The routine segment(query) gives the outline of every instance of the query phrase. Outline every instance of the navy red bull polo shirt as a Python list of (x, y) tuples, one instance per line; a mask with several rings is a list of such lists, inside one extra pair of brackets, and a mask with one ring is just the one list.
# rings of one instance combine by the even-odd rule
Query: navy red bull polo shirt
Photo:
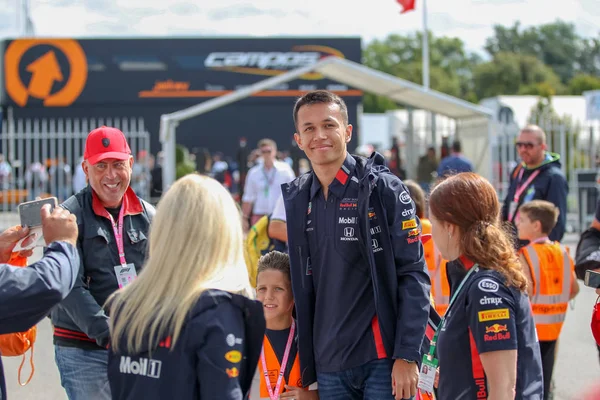
[[(446, 322), (439, 335), (437, 349), (440, 371), (438, 394), (439, 400), (487, 399), (489, 395), (485, 372), (479, 354), (503, 350), (518, 350), (517, 367), (516, 399), (541, 400), (543, 392), (542, 371), (538, 340), (527, 294), (505, 284), (504, 279), (498, 272), (482, 269), (471, 275), (446, 314)], [(448, 264), (448, 275), (453, 295), (473, 263), (463, 259), (454, 261)]]

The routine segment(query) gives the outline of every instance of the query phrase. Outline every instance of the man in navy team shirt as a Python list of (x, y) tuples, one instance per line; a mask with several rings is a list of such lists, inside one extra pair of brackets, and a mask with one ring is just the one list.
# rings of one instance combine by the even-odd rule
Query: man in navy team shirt
[(303, 387), (318, 381), (320, 397), (326, 399), (408, 399), (415, 395), (418, 378), (418, 362), (428, 319), (430, 282), (423, 258), (423, 247), (420, 240), (420, 224), (412, 201), (404, 184), (389, 171), (382, 156), (375, 153), (368, 159), (348, 155), (346, 147), (351, 138), (352, 132), (345, 103), (335, 94), (324, 91), (309, 92), (297, 101), (294, 109), (295, 139), (313, 165), (314, 170), (281, 187), (285, 204), (293, 289), (298, 322), (299, 350)]

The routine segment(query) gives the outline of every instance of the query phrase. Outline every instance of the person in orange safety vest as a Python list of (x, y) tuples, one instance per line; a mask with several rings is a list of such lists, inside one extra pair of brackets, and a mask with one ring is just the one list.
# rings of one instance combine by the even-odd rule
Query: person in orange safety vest
[(529, 244), (519, 250), (519, 256), (524, 272), (528, 279), (528, 290), (540, 345), (544, 380), (544, 400), (548, 399), (556, 351), (556, 346), (566, 315), (569, 300), (575, 297), (579, 290), (574, 270), (574, 263), (566, 248), (562, 247), (559, 243), (550, 241), (548, 236), (557, 222), (559, 210), (555, 205), (547, 201), (539, 200), (534, 200), (521, 206), (516, 223), (520, 240), (529, 241)]
[[(436, 311), (443, 316), (448, 307), (450, 296), (450, 289), (446, 272), (446, 265), (447, 261), (442, 259), (441, 255), (435, 247), (433, 240), (423, 241), (424, 255), (431, 281), (431, 292)], [(402, 181), (408, 188), (410, 195), (414, 202), (417, 216), (421, 220), (422, 235), (431, 235), (431, 224), (424, 214), (426, 207), (425, 193), (417, 183), (411, 180)]]
[(256, 396), (256, 387), (251, 392), (251, 399), (277, 399), (318, 400), (318, 392), (311, 387), (305, 389), (302, 383), (300, 365), (298, 354), (296, 322), (293, 317), (294, 303), (291, 285), (289, 255), (278, 251), (272, 251), (259, 258), (256, 282), (257, 299), (263, 303), (266, 325), (262, 351), (257, 370), (260, 381), (259, 389), (260, 397)]

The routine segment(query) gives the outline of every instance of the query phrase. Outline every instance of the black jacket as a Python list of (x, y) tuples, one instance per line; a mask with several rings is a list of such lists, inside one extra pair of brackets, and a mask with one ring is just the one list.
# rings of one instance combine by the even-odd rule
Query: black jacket
[[(109, 336), (108, 317), (102, 308), (107, 298), (119, 288), (114, 267), (120, 264), (114, 233), (110, 220), (100, 213), (105, 212), (89, 186), (67, 200), (61, 206), (76, 215), (79, 229), (79, 235), (77, 245), (81, 261), (78, 280), (70, 295), (52, 311), (51, 317), (54, 328), (54, 344), (92, 349), (101, 347), (106, 348)], [(125, 211), (123, 235), (125, 256), (127, 263), (133, 263), (139, 275), (147, 254), (147, 239), (150, 223), (155, 212), (155, 207), (138, 198), (129, 187), (123, 201)]]
[[(382, 334), (383, 343), (387, 354), (394, 359), (402, 358), (420, 362), (422, 346), (428, 321), (430, 308), (430, 280), (425, 263), (422, 242), (409, 237), (411, 230), (403, 229), (403, 222), (416, 222), (420, 231), (420, 224), (412, 201), (407, 203), (408, 189), (385, 165), (385, 158), (376, 152), (369, 158), (353, 156), (356, 160), (356, 172), (359, 183), (358, 205), (359, 219), (358, 244), (370, 267), (374, 290), (376, 311)], [(298, 323), (299, 351), (303, 385), (308, 386), (316, 381), (316, 374), (313, 350), (313, 323), (315, 298), (311, 274), (306, 271), (310, 255), (305, 230), (312, 180), (316, 178), (313, 172), (309, 172), (282, 186), (287, 219), (288, 241), (291, 266), (292, 283)], [(381, 229), (381, 251), (373, 253), (371, 232), (376, 223)], [(375, 223), (368, 215), (372, 213), (377, 219)]]
[[(537, 170), (540, 171), (528, 188), (523, 191), (518, 202), (518, 206), (523, 204), (532, 200), (545, 200), (551, 202), (559, 208), (560, 212), (557, 223), (549, 236), (550, 240), (555, 241), (560, 241), (564, 235), (566, 226), (567, 214), (567, 197), (569, 189), (566, 179), (561, 169), (560, 158), (558, 154), (547, 152), (546, 159), (538, 168), (529, 169), (520, 164), (511, 172), (510, 186), (502, 208), (502, 217), (503, 221), (508, 221), (514, 224), (514, 218), (509, 220), (510, 203), (513, 201), (518, 185), (525, 183), (530, 176)], [(523, 168), (523, 173), (522, 177), (519, 181), (519, 176)]]
[[(74, 246), (63, 242), (51, 243), (44, 251), (44, 257), (35, 263), (23, 268), (13, 267), (6, 264), (0, 264), (0, 334), (23, 332), (35, 325), (57, 304), (68, 295), (76, 281), (80, 263), (79, 256)], [(7, 399), (2, 363), (0, 358), (0, 399)]]
[[(247, 398), (260, 355), (265, 329), (265, 323), (262, 304), (239, 295), (217, 290), (211, 290), (202, 294), (184, 325), (177, 342), (172, 346), (169, 338), (164, 338), (158, 348), (139, 354), (129, 354), (126, 349), (126, 337), (122, 338), (120, 349), (112, 349), (109, 353), (108, 375), (113, 400), (164, 399), (190, 400), (194, 399), (235, 400)], [(118, 310), (112, 318), (119, 319)]]

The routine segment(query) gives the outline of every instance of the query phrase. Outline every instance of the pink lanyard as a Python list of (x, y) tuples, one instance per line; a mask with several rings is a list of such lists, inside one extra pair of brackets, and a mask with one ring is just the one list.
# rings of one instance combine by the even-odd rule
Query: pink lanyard
[(278, 378), (274, 392), (270, 382), (264, 352), (264, 345), (261, 351), (261, 360), (264, 378), (268, 390), (269, 396), (271, 400), (277, 400), (280, 392), (281, 386), (283, 379), (291, 348), (292, 343), (294, 339), (295, 327), (295, 321), (292, 320), (292, 323), (280, 369)]
[[(526, 181), (521, 185), (517, 185), (517, 186), (513, 200), (513, 201), (518, 202), (520, 199), (521, 195), (523, 192), (531, 183), (540, 172), (539, 168), (538, 170), (534, 171)], [(521, 181), (524, 173), (524, 167), (523, 167), (520, 172), (519, 177), (519, 182)]]
[[(532, 173), (528, 179), (522, 184), (518, 184), (513, 198), (513, 203), (515, 204), (515, 208), (511, 213), (509, 209), (509, 220), (512, 221), (517, 213), (517, 209), (516, 205), (519, 205), (520, 198), (523, 192), (532, 182), (537, 176), (541, 171), (538, 169)], [(521, 168), (518, 179), (520, 183), (524, 173), (524, 167)]]
[(122, 266), (126, 267), (127, 263), (126, 262), (124, 250), (123, 234), (124, 212), (125, 207), (122, 203), (118, 218), (118, 226), (115, 222), (111, 214), (107, 212), (108, 216), (110, 219), (113, 228), (114, 236), (115, 234), (116, 243), (119, 255), (119, 260)]

